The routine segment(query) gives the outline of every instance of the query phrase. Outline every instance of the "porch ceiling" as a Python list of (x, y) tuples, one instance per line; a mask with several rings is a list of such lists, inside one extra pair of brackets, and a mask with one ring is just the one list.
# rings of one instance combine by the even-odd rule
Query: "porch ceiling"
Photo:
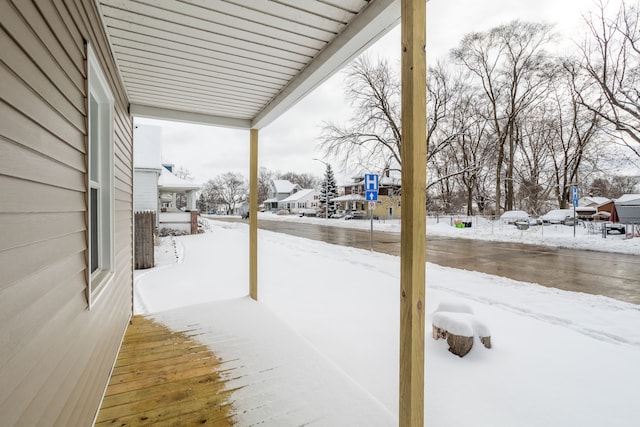
[(396, 25), (400, 17), (400, 0), (95, 0), (98, 5), (117, 65), (131, 104), (131, 113), (136, 116), (185, 121), (243, 128), (263, 128), (339, 69), (348, 61)]

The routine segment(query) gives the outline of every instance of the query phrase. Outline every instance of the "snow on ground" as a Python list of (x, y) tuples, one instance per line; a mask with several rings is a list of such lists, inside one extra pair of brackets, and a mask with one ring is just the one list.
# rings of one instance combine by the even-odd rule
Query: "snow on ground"
[[(427, 426), (578, 426), (631, 425), (637, 422), (637, 392), (640, 382), (640, 306), (598, 296), (568, 292), (484, 274), (427, 264), (427, 287), (425, 345), (425, 418)], [(259, 230), (259, 305), (276, 316), (381, 405), (396, 419), (398, 410), (399, 258), (392, 256)], [(155, 313), (201, 303), (231, 304), (248, 294), (248, 228), (246, 224), (209, 221), (210, 229), (206, 234), (167, 238), (157, 250), (165, 256), (157, 258), (157, 268), (136, 272), (136, 313)], [(640, 254), (640, 239), (625, 239), (621, 236), (600, 237), (581, 233), (574, 238), (570, 227), (552, 226), (521, 231), (514, 228), (474, 226), (466, 229), (455, 229), (444, 222), (428, 225), (428, 232), (492, 239), (511, 239), (532, 242), (542, 239), (551, 244)], [(445, 340), (432, 340), (430, 318), (440, 304), (469, 305), (477, 318), (491, 330), (493, 348), (485, 349), (477, 339), (469, 355), (461, 359), (448, 352)], [(344, 226), (368, 227), (370, 222), (300, 218)], [(244, 316), (247, 325), (261, 321), (249, 311)], [(398, 225), (388, 223), (373, 226), (392, 228)], [(192, 309), (193, 316), (198, 317), (203, 310)], [(245, 334), (259, 334), (246, 327)], [(284, 406), (295, 402), (284, 400)]]

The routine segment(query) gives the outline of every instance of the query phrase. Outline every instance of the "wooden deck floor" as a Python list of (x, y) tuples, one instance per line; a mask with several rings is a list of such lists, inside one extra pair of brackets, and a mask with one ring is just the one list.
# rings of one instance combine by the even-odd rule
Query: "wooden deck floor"
[(232, 391), (225, 389), (225, 384), (219, 373), (222, 368), (220, 360), (206, 347), (191, 339), (189, 332), (173, 332), (151, 319), (135, 315), (128, 329), (96, 421), (96, 426), (178, 426), (203, 424), (217, 426), (234, 426), (229, 395)]

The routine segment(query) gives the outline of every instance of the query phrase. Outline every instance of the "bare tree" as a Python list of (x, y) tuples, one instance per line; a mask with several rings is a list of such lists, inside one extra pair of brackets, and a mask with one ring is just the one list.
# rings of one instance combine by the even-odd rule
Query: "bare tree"
[(361, 55), (348, 66), (346, 80), (346, 95), (355, 109), (354, 117), (345, 125), (324, 123), (321, 147), (327, 155), (340, 160), (342, 166), (345, 170), (356, 168), (367, 170), (382, 170), (386, 168), (401, 168), (400, 86), (398, 77), (384, 58), (374, 63), (367, 55)]
[(215, 206), (224, 205), (226, 214), (231, 214), (237, 205), (246, 199), (248, 192), (248, 187), (246, 182), (242, 175), (230, 172), (220, 175), (210, 180), (203, 186), (202, 193), (202, 202), (211, 206)]
[(322, 181), (321, 179), (313, 175), (308, 173), (303, 173), (287, 172), (279, 175), (279, 179), (287, 180), (295, 184), (299, 184), (301, 188), (306, 189), (310, 189), (318, 187)]
[(597, 14), (586, 16), (585, 20), (589, 31), (589, 36), (580, 46), (582, 57), (582, 68), (591, 84), (586, 91), (579, 91), (580, 102), (610, 125), (618, 136), (618, 141), (632, 151), (636, 156), (640, 158), (640, 2), (631, 5), (623, 0), (613, 18), (607, 18), (606, 4), (600, 1)]
[(490, 130), (496, 153), (495, 193), (496, 213), (500, 211), (502, 181), (505, 181), (505, 209), (511, 209), (513, 205), (513, 173), (517, 144), (516, 125), (519, 116), (542, 98), (546, 91), (548, 76), (543, 72), (546, 66), (544, 46), (552, 40), (551, 26), (541, 23), (513, 21), (508, 24), (496, 27), (486, 32), (469, 34), (464, 37), (458, 48), (452, 50), (452, 58), (466, 68), (478, 82), (485, 96), (486, 118), (490, 125)]
[(271, 171), (265, 167), (260, 167), (258, 173), (258, 203), (264, 202), (269, 196), (271, 189), (271, 181), (275, 178), (275, 174)]
[(549, 125), (554, 128), (554, 138), (549, 141), (548, 149), (552, 155), (552, 173), (548, 178), (549, 192), (554, 194), (559, 206), (563, 208), (569, 204), (571, 187), (581, 184), (586, 175), (587, 171), (585, 167), (587, 163), (596, 161), (597, 157), (595, 153), (598, 149), (597, 143), (601, 129), (601, 120), (598, 113), (581, 103), (581, 97), (587, 90), (588, 84), (576, 78), (576, 65), (565, 59), (563, 63), (563, 69), (558, 68), (560, 75), (553, 82), (549, 106), (555, 110), (553, 122)]

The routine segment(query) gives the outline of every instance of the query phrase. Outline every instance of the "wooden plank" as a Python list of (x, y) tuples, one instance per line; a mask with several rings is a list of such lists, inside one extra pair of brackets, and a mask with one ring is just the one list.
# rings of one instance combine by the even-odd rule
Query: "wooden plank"
[[(117, 425), (137, 426), (144, 425), (190, 425), (195, 421), (209, 425), (231, 425), (229, 397), (231, 391), (226, 389), (225, 384), (217, 371), (221, 361), (205, 346), (194, 346), (190, 332), (174, 332), (152, 319), (136, 316), (132, 320), (123, 341), (121, 351), (96, 421), (96, 426)], [(151, 343), (153, 348), (169, 347), (180, 350), (171, 352), (174, 356), (167, 358), (166, 350), (159, 353), (147, 348), (140, 347), (141, 343)], [(121, 368), (122, 355), (137, 355), (138, 362)]]
[(249, 210), (250, 214), (249, 221), (250, 231), (249, 236), (249, 279), (250, 295), (252, 299), (258, 300), (258, 245), (257, 234), (258, 225), (257, 221), (258, 203), (257, 199), (258, 177), (258, 129), (250, 129), (250, 180), (249, 203)]
[(402, 80), (402, 202), (403, 206), (401, 220), (401, 300), (400, 314), (399, 427), (424, 427), (424, 341), (425, 337), (424, 320), (425, 297), (426, 191), (426, 55), (425, 50), (426, 14), (425, 0), (402, 0), (401, 8)]

